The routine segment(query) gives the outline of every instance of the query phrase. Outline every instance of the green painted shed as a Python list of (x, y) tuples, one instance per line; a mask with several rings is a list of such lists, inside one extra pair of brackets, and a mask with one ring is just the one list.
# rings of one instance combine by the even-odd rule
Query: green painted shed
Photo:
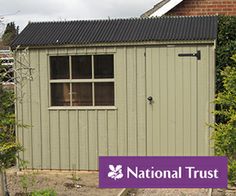
[(211, 131), (207, 124), (214, 122), (213, 110), (215, 66), (215, 45), (217, 34), (217, 16), (199, 16), (197, 17), (171, 17), (140, 19), (128, 19), (75, 21), (43, 22), (29, 23), (13, 42), (11, 46), (15, 56), (16, 77), (21, 79), (16, 88), (17, 101), (16, 108), (16, 116), (18, 123), (29, 127), (17, 126), (17, 138), (26, 150), (19, 155), (28, 162), (28, 168), (37, 169), (63, 169), (98, 170), (98, 156), (104, 155), (111, 156), (195, 156), (213, 155), (210, 137)]

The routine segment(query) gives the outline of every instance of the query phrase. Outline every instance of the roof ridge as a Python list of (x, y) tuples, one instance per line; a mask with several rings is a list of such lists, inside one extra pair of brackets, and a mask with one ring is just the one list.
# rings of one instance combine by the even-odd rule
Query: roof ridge
[(103, 19), (91, 19), (74, 20), (56, 21), (41, 21), (29, 22), (29, 24), (41, 24), (62, 23), (66, 23), (83, 22), (97, 22), (118, 21), (123, 21), (140, 20), (150, 20), (157, 19), (157, 20), (165, 18), (199, 18), (214, 17), (219, 15), (206, 15), (186, 16), (173, 16), (163, 15), (165, 16), (157, 17), (159, 16), (155, 16), (148, 18), (137, 17), (125, 18), (121, 18)]
[(80, 19), (76, 20), (77, 19), (73, 20), (65, 20), (61, 21), (63, 20), (53, 21), (41, 21), (29, 22), (29, 24), (33, 24), (48, 23), (63, 23), (78, 22), (91, 22), (106, 21), (118, 21), (122, 20), (120, 21), (129, 20), (135, 20), (140, 18), (138, 16), (137, 18), (135, 17), (133, 18), (117, 18), (107, 19), (103, 18), (99, 19), (84, 19), (78, 20)]

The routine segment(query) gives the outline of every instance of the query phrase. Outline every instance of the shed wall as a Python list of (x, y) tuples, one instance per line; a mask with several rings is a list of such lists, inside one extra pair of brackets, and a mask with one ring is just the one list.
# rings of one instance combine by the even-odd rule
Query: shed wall
[[(17, 120), (23, 125), (31, 125), (27, 128), (17, 126), (17, 137), (26, 149), (20, 156), (28, 162), (28, 168), (43, 169), (65, 169), (98, 170), (98, 156), (105, 155), (113, 156), (120, 155), (132, 155), (136, 156), (155, 155), (210, 155), (209, 136), (209, 129), (205, 124), (213, 121), (213, 117), (210, 113), (214, 107), (210, 103), (214, 96), (214, 46), (203, 45), (201, 46), (176, 46), (172, 50), (165, 46), (110, 47), (53, 49), (30, 49), (26, 55), (22, 55), (22, 51), (18, 51), (16, 55), (17, 60), (16, 67), (20, 67), (20, 62), (31, 67), (32, 80), (24, 80), (16, 89), (18, 100), (16, 110)], [(115, 108), (97, 109), (73, 109), (69, 108), (59, 109), (50, 107), (49, 70), (49, 55), (67, 55), (85, 54), (114, 54), (115, 82)], [(196, 122), (198, 131), (194, 135), (189, 131), (188, 126), (194, 126), (187, 122), (182, 125), (175, 124), (173, 130), (169, 121), (174, 118), (179, 122), (188, 117), (183, 105), (179, 105), (182, 116), (176, 112), (173, 117), (164, 110), (151, 109), (146, 99), (153, 87), (153, 83), (148, 79), (155, 76), (154, 71), (160, 76), (165, 72), (171, 72), (172, 76), (186, 72), (183, 85), (187, 85), (189, 79), (196, 69), (190, 71), (173, 69), (166, 67), (166, 58), (157, 58), (157, 54), (161, 54), (164, 50), (167, 58), (176, 63), (176, 50), (192, 51), (201, 48), (203, 57), (198, 69), (199, 84), (198, 93), (189, 95), (199, 97), (197, 112), (194, 118)], [(159, 86), (162, 97), (176, 101), (184, 100), (189, 98), (174, 95), (172, 86), (164, 84)], [(159, 115), (161, 120), (166, 122), (157, 129), (159, 121), (153, 118)], [(166, 92), (172, 92), (171, 97), (166, 96)], [(22, 69), (18, 75), (25, 75)], [(197, 142), (194, 148), (192, 141)], [(172, 131), (176, 137), (171, 137)], [(197, 110), (193, 106), (192, 111)], [(184, 127), (175, 128), (179, 126), (187, 126)], [(182, 137), (178, 131), (181, 131)]]

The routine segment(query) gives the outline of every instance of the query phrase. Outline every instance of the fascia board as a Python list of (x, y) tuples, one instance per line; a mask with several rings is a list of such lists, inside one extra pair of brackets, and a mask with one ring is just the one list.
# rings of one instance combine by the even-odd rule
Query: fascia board
[(172, 9), (184, 0), (171, 0), (171, 1), (162, 6), (162, 7), (155, 12), (148, 17), (158, 17), (162, 16)]

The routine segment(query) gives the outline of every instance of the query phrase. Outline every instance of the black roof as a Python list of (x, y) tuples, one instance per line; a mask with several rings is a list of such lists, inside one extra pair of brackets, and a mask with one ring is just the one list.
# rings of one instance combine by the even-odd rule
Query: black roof
[(29, 23), (26, 27), (16, 38), (12, 43), (10, 47), (23, 46), (45, 46), (68, 45), (86, 44), (132, 42), (153, 41), (174, 41), (207, 40), (215, 40), (217, 36), (217, 16), (192, 16), (190, 17), (172, 17), (150, 18), (123, 19), (101, 20), (75, 21), (44, 22)]

